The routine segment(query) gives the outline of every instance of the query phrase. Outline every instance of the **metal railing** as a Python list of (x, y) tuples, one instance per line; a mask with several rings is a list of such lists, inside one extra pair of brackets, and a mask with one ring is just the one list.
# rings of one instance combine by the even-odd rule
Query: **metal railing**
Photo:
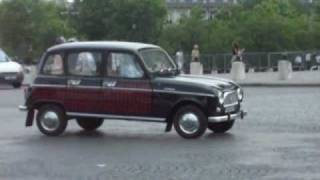
[[(320, 66), (320, 51), (296, 51), (294, 52), (250, 52), (244, 53), (242, 57), (244, 62), (246, 66), (246, 71), (262, 72), (271, 71), (277, 71), (278, 61), (280, 60), (284, 60), (284, 53), (287, 58), (285, 60), (291, 61), (294, 71), (310, 70), (315, 66)], [(220, 73), (226, 73), (230, 72), (231, 68), (231, 64), (232, 54), (230, 53), (220, 53), (216, 54), (202, 54), (200, 60), (203, 66), (205, 74), (209, 74), (213, 71)], [(191, 55), (184, 55), (184, 64), (183, 69), (185, 73), (189, 73), (190, 69)], [(307, 54), (310, 54), (310, 61), (307, 60)], [(297, 62), (297, 57), (300, 57), (300, 62)], [(172, 57), (175, 59), (175, 56)]]

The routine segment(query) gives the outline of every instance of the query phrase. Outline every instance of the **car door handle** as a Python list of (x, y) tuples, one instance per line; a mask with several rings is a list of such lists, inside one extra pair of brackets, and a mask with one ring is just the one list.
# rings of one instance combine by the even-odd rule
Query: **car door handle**
[(68, 80), (68, 85), (71, 86), (79, 86), (81, 82), (81, 80)]
[(117, 83), (116, 81), (104, 81), (103, 83), (103, 87), (115, 87)]

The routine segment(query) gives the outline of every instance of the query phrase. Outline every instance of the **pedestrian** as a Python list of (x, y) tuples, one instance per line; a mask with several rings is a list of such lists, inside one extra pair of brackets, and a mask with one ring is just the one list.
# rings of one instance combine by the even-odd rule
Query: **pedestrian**
[(242, 55), (245, 50), (246, 49), (240, 49), (240, 46), (238, 42), (233, 42), (232, 47), (232, 58), (231, 60), (232, 62), (237, 61), (242, 61)]
[(184, 54), (182, 50), (183, 49), (179, 49), (176, 53), (176, 62), (178, 66), (178, 68), (182, 71), (183, 71), (184, 63)]
[(195, 44), (192, 51), (191, 55), (192, 59), (192, 62), (199, 62), (200, 60), (200, 55), (199, 46), (196, 44)]

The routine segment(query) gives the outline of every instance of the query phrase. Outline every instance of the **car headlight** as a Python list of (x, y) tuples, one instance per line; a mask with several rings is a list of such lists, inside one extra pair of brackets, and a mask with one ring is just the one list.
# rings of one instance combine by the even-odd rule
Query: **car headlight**
[(237, 94), (239, 101), (242, 101), (243, 99), (244, 94), (242, 89), (240, 88), (237, 89)]

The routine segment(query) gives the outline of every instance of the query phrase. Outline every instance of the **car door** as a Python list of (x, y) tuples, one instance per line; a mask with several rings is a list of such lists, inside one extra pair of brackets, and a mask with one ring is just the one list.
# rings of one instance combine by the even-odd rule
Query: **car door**
[(96, 50), (79, 50), (75, 51), (69, 51), (66, 58), (68, 78), (67, 83), (67, 90), (65, 98), (65, 104), (68, 114), (79, 115), (84, 114), (100, 114), (102, 109), (101, 107), (103, 100), (100, 98), (103, 97), (102, 84), (102, 69), (101, 67), (102, 63), (103, 55), (102, 51)]
[(34, 89), (34, 101), (40, 100), (44, 100), (47, 102), (51, 102), (56, 103), (63, 104), (65, 99), (65, 94), (67, 86), (67, 80), (64, 65), (64, 55), (65, 55), (63, 51), (57, 51), (53, 52), (50, 52), (45, 55), (40, 65), (40, 70), (32, 85)]
[(105, 73), (103, 81), (104, 100), (103, 105), (103, 112), (108, 115), (116, 115), (125, 116), (126, 119), (129, 116), (133, 117), (150, 116), (152, 108), (152, 89), (150, 81), (142, 67), (141, 61), (138, 56), (133, 53), (129, 51), (108, 51), (105, 66)]

